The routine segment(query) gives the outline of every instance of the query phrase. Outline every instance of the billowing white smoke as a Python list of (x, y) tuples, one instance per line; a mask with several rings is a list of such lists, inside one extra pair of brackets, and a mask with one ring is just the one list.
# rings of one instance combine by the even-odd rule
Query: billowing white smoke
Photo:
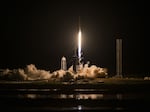
[(34, 64), (29, 64), (31, 65), (27, 65), (25, 69), (19, 69), (21, 68), (12, 70), (7, 69), (0, 73), (0, 77), (6, 76), (10, 79), (12, 78), (13, 80), (17, 79), (15, 80), (34, 80), (49, 79), (47, 80), (54, 78), (60, 79), (65, 77), (64, 76), (67, 74), (68, 76), (68, 74), (75, 79), (76, 78), (80, 77), (89, 78), (103, 77), (107, 76), (107, 69), (98, 67), (94, 65), (93, 65), (89, 67), (89, 65), (88, 64), (82, 65), (80, 70), (76, 73), (74, 73), (72, 65), (67, 71), (62, 70), (58, 70), (53, 72), (54, 73), (50, 73), (50, 71), (43, 70), (39, 69), (36, 68)]
[(52, 74), (53, 77), (58, 78), (63, 78), (63, 77), (66, 73), (66, 71), (62, 70), (56, 70), (58, 71), (54, 71)]
[(25, 70), (25, 74), (27, 74), (28, 80), (42, 79), (48, 79), (52, 76), (51, 75), (49, 71), (42, 70), (38, 70), (35, 66), (36, 65), (31, 64), (29, 66), (28, 64)]
[(18, 69), (18, 75), (19, 75), (24, 79), (22, 80), (27, 80), (28, 78), (27, 73), (26, 75), (23, 69)]
[[(81, 66), (82, 67), (78, 72), (77, 74), (74, 74), (74, 78), (76, 78), (80, 76), (82, 76), (86, 78), (92, 78), (101, 77), (105, 77), (109, 74), (107, 74), (107, 69), (106, 68), (102, 68), (95, 66), (97, 65), (91, 65), (90, 68), (88, 64), (85, 64), (83, 67)], [(72, 66), (67, 70), (72, 73), (73, 73), (73, 67)]]
[(14, 79), (19, 80), (32, 80), (45, 79), (49, 79), (51, 76), (50, 72), (48, 71), (37, 69), (34, 64), (29, 64), (31, 65), (27, 65), (25, 69), (19, 69), (21, 68), (12, 70), (7, 69), (2, 72), (0, 76), (2, 77), (3, 76), (7, 77), (9, 80), (16, 80)]

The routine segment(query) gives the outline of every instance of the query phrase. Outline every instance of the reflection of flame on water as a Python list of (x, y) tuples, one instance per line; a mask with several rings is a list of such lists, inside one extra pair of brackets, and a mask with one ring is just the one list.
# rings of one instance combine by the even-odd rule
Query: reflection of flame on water
[(80, 100), (85, 99), (94, 99), (92, 100), (97, 99), (103, 99), (104, 95), (103, 97), (103, 94), (72, 94), (70, 95), (62, 94), (61, 93), (60, 98), (63, 99), (72, 98), (70, 99), (74, 98), (78, 100), (79, 100), (82, 99)]
[(38, 98), (37, 97), (37, 95), (35, 94), (27, 94), (27, 98), (34, 99)]
[(78, 110), (78, 112), (81, 112), (85, 107), (82, 105), (78, 105), (74, 107), (72, 107), (72, 110)]
[(82, 106), (80, 105), (78, 105), (78, 110), (82, 110)]
[(122, 100), (122, 96), (123, 98), (122, 94), (116, 94), (116, 98), (119, 100)]
[(57, 91), (59, 89), (17, 89), (17, 91), (31, 91), (29, 92), (36, 91), (34, 92), (38, 91), (36, 92), (41, 91), (46, 92), (53, 91)]
[(96, 89), (74, 89), (74, 91), (81, 92), (82, 92), (85, 91), (83, 92), (88, 91), (86, 92), (92, 91), (96, 91)]
[(76, 96), (76, 99), (94, 99), (92, 100), (97, 99), (103, 99), (103, 94), (80, 94)]
[(58, 99), (56, 98), (61, 99), (75, 99), (80, 100), (93, 99), (91, 100), (99, 99), (103, 99), (104, 97), (104, 95), (102, 94), (57, 94), (53, 95), (55, 94), (50, 95), (46, 95), (36, 94), (21, 94), (23, 95), (19, 94), (18, 97), (23, 98), (35, 99), (40, 98), (54, 98)]
[(38, 97), (37, 94), (25, 94), (23, 95), (19, 94), (18, 97), (23, 98), (36, 99)]
[(60, 97), (61, 99), (74, 98), (74, 95), (72, 93), (71, 95), (61, 94)]

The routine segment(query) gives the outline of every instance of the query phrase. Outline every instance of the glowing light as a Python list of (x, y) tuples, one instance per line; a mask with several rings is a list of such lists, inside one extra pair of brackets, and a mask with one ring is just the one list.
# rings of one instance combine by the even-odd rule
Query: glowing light
[(81, 58), (81, 30), (79, 30), (78, 37), (78, 55), (80, 61)]
[(78, 110), (82, 110), (82, 106), (80, 105), (78, 105)]

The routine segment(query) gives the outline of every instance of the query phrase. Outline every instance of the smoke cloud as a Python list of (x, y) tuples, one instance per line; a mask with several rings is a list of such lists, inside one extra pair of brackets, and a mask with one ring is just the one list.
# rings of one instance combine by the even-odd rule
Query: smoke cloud
[(57, 70), (51, 73), (49, 72), (51, 71), (48, 71), (35, 68), (37, 67), (33, 64), (29, 64), (31, 65), (27, 65), (24, 69), (18, 68), (20, 69), (12, 69), (14, 70), (6, 69), (0, 70), (0, 80), (23, 80), (21, 81), (26, 80), (46, 80), (44, 79), (48, 80), (57, 79), (62, 80), (69, 79), (67, 80), (71, 79), (75, 79), (79, 77), (86, 78), (98, 78), (105, 77), (109, 74), (107, 74), (107, 70), (106, 68), (102, 68), (95, 66), (97, 65), (93, 65), (89, 66), (90, 65), (86, 64), (83, 66), (81, 68), (77, 73), (74, 73), (72, 65), (68, 70), (65, 71), (60, 69), (61, 70)]

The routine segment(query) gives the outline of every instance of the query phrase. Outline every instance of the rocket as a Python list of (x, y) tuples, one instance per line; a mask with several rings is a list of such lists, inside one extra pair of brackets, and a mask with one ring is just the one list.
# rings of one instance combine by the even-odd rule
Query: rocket
[(77, 48), (78, 49), (75, 49), (73, 57), (73, 71), (75, 72), (79, 71), (77, 70), (80, 69), (80, 65), (82, 65), (83, 56), (82, 49), (82, 34), (80, 24), (80, 16), (79, 18), (79, 23), (78, 36), (77, 35), (78, 39), (77, 43), (78, 41)]

